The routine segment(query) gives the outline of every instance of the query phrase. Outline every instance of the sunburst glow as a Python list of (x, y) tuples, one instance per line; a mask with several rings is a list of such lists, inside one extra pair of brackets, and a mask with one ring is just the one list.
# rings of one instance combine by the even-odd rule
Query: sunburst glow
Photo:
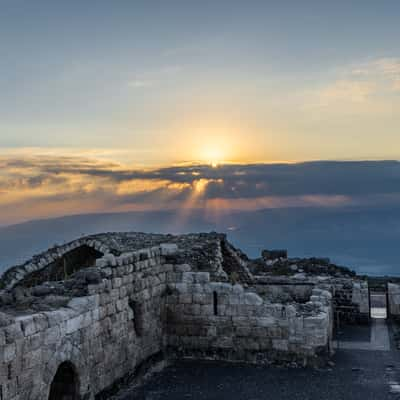
[(222, 148), (215, 145), (215, 147), (212, 146), (206, 147), (203, 149), (200, 155), (201, 157), (201, 161), (203, 161), (215, 168), (219, 165), (223, 163), (225, 159), (225, 154)]

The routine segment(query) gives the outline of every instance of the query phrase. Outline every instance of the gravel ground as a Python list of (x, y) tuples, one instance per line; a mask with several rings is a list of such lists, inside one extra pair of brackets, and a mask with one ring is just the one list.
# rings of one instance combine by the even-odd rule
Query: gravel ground
[[(206, 362), (179, 362), (154, 375), (142, 386), (122, 395), (118, 400), (186, 400), (190, 399), (197, 400), (209, 399), (250, 400), (262, 399), (271, 400), (373, 400), (400, 399), (400, 386), (395, 386), (400, 378), (400, 357), (397, 351), (381, 351), (339, 350), (333, 360), (335, 365), (331, 368), (317, 370), (313, 369), (292, 369)], [(357, 338), (354, 328), (349, 336)], [(365, 330), (361, 330), (360, 335), (365, 337)]]

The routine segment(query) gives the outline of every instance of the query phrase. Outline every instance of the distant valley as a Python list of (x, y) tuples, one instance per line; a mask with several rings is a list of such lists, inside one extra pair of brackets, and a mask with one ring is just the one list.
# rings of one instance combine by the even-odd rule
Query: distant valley
[(272, 209), (248, 212), (241, 211), (224, 213), (211, 216), (200, 210), (183, 215), (173, 211), (163, 211), (76, 215), (44, 220), (38, 220), (0, 228), (0, 271), (29, 259), (33, 255), (57, 244), (72, 240), (83, 235), (111, 231), (136, 231), (170, 233), (177, 233), (207, 231), (227, 232), (230, 241), (247, 253), (250, 257), (258, 257), (263, 248), (287, 248), (290, 256), (327, 256), (337, 263), (351, 267), (358, 272), (373, 275), (400, 275), (399, 258), (397, 249), (400, 235), (400, 207), (380, 209), (362, 208), (322, 208), (300, 208)]

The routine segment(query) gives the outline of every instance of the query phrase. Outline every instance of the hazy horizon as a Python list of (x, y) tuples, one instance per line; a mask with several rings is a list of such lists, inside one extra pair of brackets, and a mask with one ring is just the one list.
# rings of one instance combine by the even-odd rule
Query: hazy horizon
[(39, 253), (56, 244), (61, 244), (85, 235), (115, 231), (140, 231), (158, 233), (179, 233), (216, 231), (226, 233), (230, 241), (253, 258), (259, 257), (263, 249), (280, 248), (288, 249), (290, 257), (329, 257), (335, 263), (349, 267), (362, 274), (399, 276), (397, 245), (400, 228), (400, 206), (393, 206), (382, 209), (376, 209), (366, 206), (360, 208), (355, 206), (337, 208), (315, 207), (259, 210), (255, 211), (230, 211), (218, 216), (207, 215), (201, 210), (195, 210), (177, 225), (177, 213), (171, 210), (80, 215), (61, 217), (29, 222), (0, 228), (0, 273), (10, 266), (24, 262), (34, 255)]

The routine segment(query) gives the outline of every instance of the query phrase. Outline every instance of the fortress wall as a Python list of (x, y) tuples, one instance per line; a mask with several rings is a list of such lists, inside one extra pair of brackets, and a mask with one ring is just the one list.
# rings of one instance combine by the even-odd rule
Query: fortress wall
[[(171, 294), (167, 300), (167, 325), (169, 350), (173, 352), (176, 356), (257, 362), (296, 362), (302, 364), (318, 364), (324, 356), (329, 355), (332, 327), (331, 294), (324, 290), (314, 289), (310, 300), (303, 310), (299, 305), (274, 303), (268, 302), (255, 293), (244, 289), (241, 285), (224, 283), (210, 282), (208, 273), (191, 273), (183, 266), (176, 266), (174, 272), (169, 275), (168, 284)], [(170, 283), (175, 280), (179, 283)]]
[(332, 285), (335, 312), (336, 314), (335, 319), (341, 322), (354, 323), (365, 323), (369, 322), (369, 314), (370, 310), (369, 301), (369, 290), (367, 281), (357, 281), (350, 279), (340, 279), (334, 281)]
[(400, 285), (392, 283), (388, 283), (388, 313), (390, 317), (399, 318), (400, 316)]
[(93, 399), (94, 395), (110, 386), (116, 381), (132, 371), (144, 360), (161, 351), (164, 341), (162, 312), (166, 285), (166, 274), (173, 266), (163, 265), (159, 247), (118, 258), (109, 257), (101, 260), (102, 269), (108, 276), (99, 285), (89, 285), (89, 296), (70, 299), (67, 308), (10, 318), (2, 314), (0, 329), (0, 399), (15, 400), (41, 400), (48, 399), (51, 382), (60, 364), (66, 361), (71, 362), (79, 376), (79, 392), (83, 399)]
[(312, 294), (315, 284), (309, 284), (289, 283), (285, 284), (267, 283), (269, 284), (263, 283), (265, 284), (256, 284), (252, 286), (259, 295), (267, 297), (271, 302), (285, 303), (288, 302), (298, 302), (303, 303), (308, 302)]
[[(260, 288), (212, 281), (209, 272), (193, 272), (193, 267), (185, 262), (176, 244), (163, 244), (151, 248), (115, 256), (95, 243), (84, 242), (80, 245), (98, 246), (100, 251), (107, 251), (103, 257), (96, 260), (96, 268), (101, 277), (96, 284), (90, 284), (76, 297), (66, 288), (62, 295), (66, 297), (65, 307), (44, 308), (41, 312), (20, 311), (18, 302), (8, 306), (7, 314), (0, 312), (0, 400), (46, 400), (60, 365), (68, 361), (78, 377), (78, 391), (82, 399), (91, 400), (137, 370), (143, 362), (165, 352), (166, 356), (257, 362), (295, 363), (299, 365), (317, 365), (330, 355), (333, 321), (331, 282), (326, 284), (326, 290), (320, 285), (271, 285), (265, 294)], [(364, 287), (351, 286), (351, 300), (362, 303)], [(50, 305), (51, 294), (43, 297), (40, 304)], [(67, 288), (76, 277), (72, 277), (60, 284)], [(209, 266), (209, 258), (203, 262), (199, 257), (196, 262)], [(70, 245), (60, 252), (72, 251)], [(288, 296), (279, 303), (279, 296)], [(296, 296), (300, 298), (300, 303), (295, 301)]]

